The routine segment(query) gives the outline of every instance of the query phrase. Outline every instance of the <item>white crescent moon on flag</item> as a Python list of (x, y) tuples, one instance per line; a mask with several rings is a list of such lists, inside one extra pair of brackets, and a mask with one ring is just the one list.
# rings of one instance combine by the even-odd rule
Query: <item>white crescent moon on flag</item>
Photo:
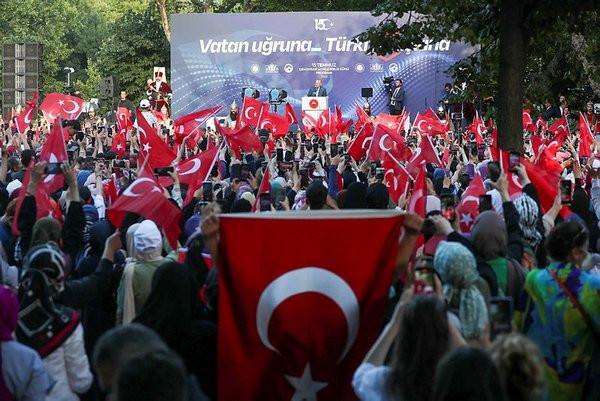
[(414, 154), (409, 163), (413, 163), (412, 162), (417, 160), (419, 157), (422, 151), (422, 150), (420, 147), (416, 149)]
[(129, 186), (123, 191), (123, 195), (131, 197), (138, 197), (142, 195), (143, 194), (135, 193), (134, 194), (133, 190), (136, 186), (144, 182), (149, 182), (153, 184), (155, 183), (152, 179), (145, 177), (141, 177), (136, 180)]
[(385, 140), (388, 136), (389, 138), (389, 134), (384, 134), (380, 139), (379, 144), (379, 148), (380, 146), (381, 150), (388, 152), (392, 149), (391, 148), (387, 148), (384, 146)]
[(188, 170), (182, 173), (179, 173), (180, 177), (182, 175), (189, 175), (194, 173), (198, 171), (201, 167), (201, 160), (197, 159), (193, 159), (193, 167)]
[(294, 119), (291, 113), (290, 113), (288, 110), (287, 115), (290, 121), (294, 121)]
[(80, 110), (80, 106), (75, 101), (71, 100), (66, 100), (74, 105), (72, 110), (68, 110), (63, 107), (63, 111), (68, 114), (72, 114), (76, 113)]
[(518, 178), (516, 174), (512, 174), (512, 180), (515, 185), (519, 188), (522, 189), (523, 187)]
[(417, 129), (422, 132), (427, 132), (427, 130), (423, 130), (421, 127), (422, 122), (423, 123), (427, 123), (426, 122), (425, 120), (420, 120), (418, 124), (417, 125)]
[(384, 175), (384, 179), (388, 184), (388, 188), (390, 185), (390, 180), (387, 179), (388, 174), (390, 174), (391, 173), (393, 178), (394, 184), (393, 188), (395, 192), (398, 188), (398, 180), (394, 173), (394, 169), (390, 169), (386, 171)]
[[(247, 110), (244, 111), (244, 115), (247, 120), (248, 120), (254, 117), (251, 117), (249, 116), (248, 113), (250, 110), (254, 110), (254, 108), (255, 107), (251, 106), (245, 109)], [(255, 112), (254, 114), (256, 114)]]
[(29, 124), (31, 121), (31, 115), (33, 111), (33, 109), (29, 109), (24, 118), (24, 122), (25, 124)]
[(477, 202), (475, 203), (479, 204), (479, 198), (475, 197), (476, 196), (468, 195), (470, 196), (466, 196), (462, 201), (463, 205), (469, 202)]
[(367, 149), (369, 147), (372, 140), (372, 137), (366, 137), (368, 138), (364, 138), (361, 147), (363, 149)]
[(319, 117), (319, 126), (325, 126), (327, 123), (327, 121), (324, 115), (322, 113)]
[(262, 129), (266, 127), (271, 126), (273, 125), (271, 121), (268, 119), (264, 119), (261, 123), (259, 128)]
[(338, 364), (346, 356), (356, 339), (358, 333), (360, 316), (360, 308), (356, 297), (352, 289), (341, 277), (330, 271), (319, 267), (303, 267), (286, 273), (273, 280), (264, 290), (259, 299), (256, 312), (256, 325), (261, 342), (269, 349), (275, 352), (280, 353), (270, 342), (268, 332), (270, 320), (276, 308), (286, 300), (296, 295), (313, 292), (323, 295), (336, 303), (344, 315), (347, 326), (347, 339), (342, 354), (338, 360)]

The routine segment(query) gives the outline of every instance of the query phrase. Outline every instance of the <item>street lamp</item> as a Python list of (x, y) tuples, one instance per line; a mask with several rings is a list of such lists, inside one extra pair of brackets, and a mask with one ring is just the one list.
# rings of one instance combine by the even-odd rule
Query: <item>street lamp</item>
[(67, 87), (69, 87), (71, 86), (70, 79), (70, 75), (75, 72), (74, 68), (70, 67), (66, 67), (65, 66), (64, 71), (67, 71)]

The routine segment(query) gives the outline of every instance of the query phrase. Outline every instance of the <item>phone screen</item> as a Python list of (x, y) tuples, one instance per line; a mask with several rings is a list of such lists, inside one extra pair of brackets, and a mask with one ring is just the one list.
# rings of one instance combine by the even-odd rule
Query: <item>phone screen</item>
[(209, 202), (211, 202), (213, 198), (213, 186), (211, 181), (207, 181), (202, 184), (202, 188), (203, 200)]
[(50, 175), (51, 174), (62, 174), (61, 165), (61, 163), (47, 163), (46, 167), (45, 168), (45, 173)]
[(561, 180), (560, 184), (561, 196), (561, 203), (564, 204), (570, 204), (572, 201), (572, 182), (569, 180)]
[(477, 154), (479, 161), (483, 161), (485, 158), (485, 145), (483, 144), (478, 146)]
[(241, 165), (241, 170), (240, 172), (242, 181), (243, 180), (248, 180), (250, 177), (250, 169), (249, 165)]
[(517, 167), (520, 163), (520, 154), (516, 152), (510, 152), (509, 159), (509, 166), (508, 170), (512, 172), (515, 171), (515, 167)]
[(283, 162), (283, 149), (279, 148), (277, 149), (276, 150), (276, 161), (279, 162)]
[(415, 293), (430, 293), (435, 292), (434, 275), (433, 271), (427, 268), (420, 268), (415, 270), (415, 282), (414, 280)]
[(491, 334), (493, 338), (499, 334), (506, 333), (510, 333), (512, 330), (512, 297), (491, 297), (489, 301), (489, 312), (491, 327)]
[(480, 195), (479, 200), (479, 211), (480, 213), (485, 211), (492, 210), (492, 202), (491, 195)]
[(454, 195), (443, 195), (441, 199), (441, 208), (442, 216), (449, 221), (453, 221), (455, 218), (455, 209), (456, 203)]
[(501, 169), (499, 163), (496, 161), (492, 161), (488, 163), (488, 167), (490, 178), (492, 181), (496, 182), (499, 178), (501, 173)]
[(330, 156), (333, 157), (337, 155), (338, 153), (338, 145), (336, 144), (330, 144)]
[(271, 200), (270, 193), (266, 192), (261, 194), (259, 200), (260, 211), (262, 212), (266, 211), (270, 211), (271, 204)]

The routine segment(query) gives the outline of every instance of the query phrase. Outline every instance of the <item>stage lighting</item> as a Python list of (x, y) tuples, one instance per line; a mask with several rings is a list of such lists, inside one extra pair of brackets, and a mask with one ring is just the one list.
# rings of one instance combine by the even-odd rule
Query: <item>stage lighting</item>
[(278, 88), (274, 88), (269, 90), (269, 102), (272, 103), (280, 103), (287, 97), (287, 93), (284, 89)]
[(242, 98), (246, 96), (249, 97), (256, 99), (259, 98), (260, 94), (260, 93), (257, 89), (250, 87), (246, 87), (242, 89), (242, 95), (241, 93)]

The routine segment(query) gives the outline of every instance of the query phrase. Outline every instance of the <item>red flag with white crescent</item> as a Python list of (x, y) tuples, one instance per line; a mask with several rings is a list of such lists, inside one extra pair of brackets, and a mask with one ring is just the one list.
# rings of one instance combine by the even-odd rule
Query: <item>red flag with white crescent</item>
[(534, 132), (536, 132), (536, 126), (533, 121), (531, 115), (531, 110), (529, 109), (524, 109), (522, 113), (522, 117), (523, 129), (533, 133)]
[(394, 130), (382, 125), (375, 125), (375, 130), (367, 155), (367, 160), (382, 160), (385, 154), (399, 163), (401, 161), (405, 161), (411, 158), (412, 154), (405, 142), (403, 137)]
[(148, 155), (150, 164), (155, 167), (163, 167), (170, 166), (173, 161), (176, 157), (175, 153), (168, 146), (158, 135), (155, 129), (151, 127), (140, 110), (136, 108), (136, 123), (141, 151)]
[(262, 118), (258, 127), (260, 129), (267, 129), (270, 131), (274, 138), (278, 138), (286, 136), (288, 134), (289, 124), (288, 120), (285, 116), (273, 113), (267, 113)]
[(374, 129), (373, 125), (369, 123), (370, 124), (363, 124), (361, 129), (349, 145), (348, 148), (348, 153), (354, 160), (358, 161), (362, 159), (366, 154), (370, 146), (374, 133)]
[(410, 200), (407, 206), (407, 211), (414, 213), (424, 218), (426, 213), (427, 196), (426, 171), (425, 166), (426, 165), (422, 164), (417, 168), (417, 172), (414, 176), (416, 177)]
[(60, 116), (64, 119), (76, 119), (81, 113), (86, 102), (82, 99), (78, 97), (60, 94), (61, 93), (49, 93), (44, 99), (39, 108), (43, 113), (46, 120), (51, 123)]
[(127, 187), (107, 211), (107, 216), (110, 222), (116, 227), (120, 227), (124, 217), (129, 212), (133, 212), (153, 221), (164, 230), (167, 237), (172, 248), (176, 250), (177, 244), (177, 240), (181, 232), (179, 225), (179, 221), (182, 214), (180, 209), (171, 202), (165, 198), (162, 189), (158, 182), (143, 169), (141, 175)]
[(407, 165), (407, 169), (413, 177), (417, 175), (418, 170), (417, 170), (419, 166), (426, 163), (430, 163), (435, 164), (440, 167), (444, 169), (444, 165), (439, 156), (433, 144), (429, 135), (422, 135), (420, 146), (415, 151), (412, 157), (409, 161)]
[[(62, 122), (59, 118), (53, 125), (52, 128), (40, 153), (39, 160), (49, 163), (61, 163), (69, 161), (64, 140)], [(61, 174), (51, 174), (44, 177), (43, 185), (46, 189), (47, 193), (50, 194), (59, 190), (64, 186), (64, 176)]]
[(456, 208), (462, 232), (470, 232), (472, 226), (475, 219), (479, 213), (479, 197), (486, 194), (485, 187), (481, 175), (475, 173), (475, 176), (462, 196), (460, 202)]
[(243, 108), (239, 117), (240, 121), (248, 125), (256, 127), (259, 125), (260, 121), (265, 114), (269, 112), (270, 104), (262, 102), (250, 97), (244, 97)]
[(411, 179), (410, 175), (403, 165), (399, 163), (388, 155), (386, 154), (383, 159), (382, 166), (384, 169), (384, 182), (388, 188), (390, 197), (396, 204), (402, 195), (407, 195), (410, 185)]
[(30, 125), (33, 118), (35, 117), (34, 112), (37, 105), (37, 92), (33, 92), (33, 101), (27, 101), (25, 110), (20, 113), (15, 119), (15, 123), (17, 131), (22, 134), (26, 132)]
[(289, 103), (286, 103), (286, 117), (289, 124), (297, 124), (298, 122), (298, 120), (292, 107)]
[(579, 157), (591, 157), (591, 148), (594, 142), (594, 138), (586, 119), (584, 115), (580, 112), (578, 127), (580, 132), (581, 141), (579, 147)]
[[(255, 400), (355, 400), (356, 396), (351, 386), (352, 376), (379, 334), (392, 278), (403, 216), (396, 212), (369, 213), (362, 211), (308, 212), (303, 213), (291, 212), (230, 215), (221, 217), (219, 249), (219, 263), (218, 392), (220, 401)], [(343, 241), (333, 241), (327, 253), (316, 249), (305, 249), (299, 244), (330, 243), (331, 227), (346, 233), (355, 232), (370, 233), (366, 236), (352, 236)], [(278, 239), (279, 246), (264, 247), (264, 233), (279, 231), (282, 226), (296, 234)]]

